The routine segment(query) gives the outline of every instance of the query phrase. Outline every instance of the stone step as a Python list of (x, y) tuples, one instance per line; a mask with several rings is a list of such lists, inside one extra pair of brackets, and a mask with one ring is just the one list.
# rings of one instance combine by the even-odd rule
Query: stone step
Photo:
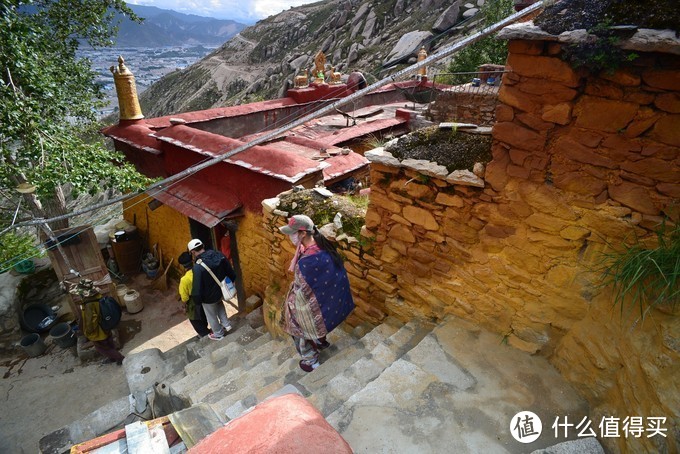
[[(247, 344), (262, 334), (254, 329), (241, 318), (231, 322), (235, 329), (222, 340), (216, 341), (210, 339), (206, 336), (202, 338), (197, 342), (189, 347), (188, 352), (189, 357), (192, 358), (191, 365), (186, 373), (192, 373), (194, 368), (200, 368), (212, 361), (211, 357), (212, 353), (230, 343), (237, 342), (242, 345)], [(197, 361), (202, 361), (196, 365), (193, 365)]]
[[(307, 395), (314, 393), (320, 389), (333, 378), (341, 373), (360, 358), (368, 353), (380, 343), (393, 334), (396, 330), (393, 326), (386, 324), (381, 324), (365, 335), (359, 341), (346, 346), (336, 345), (322, 352), (320, 366), (311, 373), (307, 374), (299, 380), (300, 390)], [(329, 358), (324, 356), (329, 354)]]
[[(249, 362), (252, 368), (242, 371), (251, 378), (245, 386), (232, 393), (233, 386), (228, 388), (229, 393), (213, 406), (216, 412), (228, 419), (232, 419), (288, 384), (297, 385), (299, 379), (307, 374), (298, 367), (300, 358), (295, 350), (292, 340), (284, 339), (278, 341), (278, 344), (272, 342), (254, 354)], [(328, 335), (327, 340), (333, 345), (321, 353), (322, 357), (326, 359), (331, 358), (336, 352), (341, 351), (357, 343), (358, 339), (343, 329), (336, 329)], [(252, 373), (263, 369), (265, 373)], [(205, 399), (211, 399), (207, 395)]]
[[(588, 405), (544, 358), (528, 354), (500, 344), (499, 336), (454, 318), (442, 322), (411, 349), (383, 370), (380, 375), (348, 398), (325, 419), (341, 433), (356, 452), (478, 452), (482, 450), (487, 453), (527, 452), (526, 447), (518, 444), (506, 428), (519, 411), (533, 411), (546, 423), (559, 415), (569, 415), (577, 420), (588, 415)], [(532, 444), (531, 450), (551, 446), (557, 441), (550, 430), (546, 431), (544, 426), (543, 435)]]
[[(276, 389), (283, 387), (278, 384), (282, 378), (291, 375), (296, 377), (305, 372), (298, 368), (298, 359), (292, 356), (275, 368), (270, 361), (265, 361), (258, 364), (233, 383), (233, 388), (238, 388), (233, 392), (223, 396), (218, 400), (211, 404), (216, 413), (227, 420), (238, 416), (242, 411), (235, 415), (233, 410), (227, 413), (227, 410), (236, 405), (245, 409), (249, 408), (255, 405), (262, 399), (271, 394), (269, 391), (266, 396), (262, 396), (259, 391), (264, 388), (269, 389), (268, 385), (275, 382), (277, 383)], [(206, 398), (210, 402), (214, 401), (215, 394)]]
[(331, 379), (328, 383), (312, 394), (308, 399), (322, 414), (329, 415), (351, 396), (360, 390), (368, 383), (376, 378), (392, 363), (417, 345), (431, 331), (431, 325), (415, 321), (411, 321), (400, 328), (351, 365), (344, 371)]
[[(163, 381), (160, 386), (161, 392), (166, 392), (175, 398), (187, 403), (191, 402), (189, 394), (199, 386), (212, 380), (219, 371), (214, 362), (213, 357), (220, 359), (232, 357), (236, 357), (241, 354), (245, 347), (263, 337), (270, 337), (252, 328), (247, 324), (243, 324), (223, 340), (215, 341), (205, 338), (199, 340), (202, 345), (194, 347), (194, 354), (202, 354), (199, 358), (185, 365), (183, 370)], [(217, 363), (224, 366), (223, 361)]]

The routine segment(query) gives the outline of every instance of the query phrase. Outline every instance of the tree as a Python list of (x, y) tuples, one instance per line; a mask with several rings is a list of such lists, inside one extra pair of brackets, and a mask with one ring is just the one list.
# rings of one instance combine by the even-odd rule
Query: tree
[[(504, 64), (507, 58), (508, 51), (506, 41), (496, 39), (494, 34), (484, 38), (466, 47), (454, 55), (453, 61), (449, 64), (448, 71), (453, 73), (460, 72), (477, 72), (480, 65), (488, 63), (495, 64)], [(514, 4), (513, 0), (489, 0), (480, 8), (480, 13), (483, 17), (483, 26), (486, 27), (499, 21), (512, 14)]]
[(14, 207), (0, 215), (0, 229), (11, 224), (20, 196), (14, 189), (21, 183), (35, 185), (35, 193), (25, 195), (28, 211), (20, 211), (18, 221), (28, 216), (43, 218), (51, 214), (65, 212), (65, 202), (61, 187), (70, 182), (74, 194), (99, 192), (103, 189), (116, 188), (123, 191), (140, 190), (148, 184), (148, 180), (125, 162), (122, 155), (107, 148), (98, 134), (95, 113), (103, 98), (88, 60), (80, 58), (75, 54), (81, 42), (95, 47), (110, 46), (121, 14), (134, 20), (140, 21), (122, 0), (0, 0), (0, 194), (4, 199), (2, 205)]

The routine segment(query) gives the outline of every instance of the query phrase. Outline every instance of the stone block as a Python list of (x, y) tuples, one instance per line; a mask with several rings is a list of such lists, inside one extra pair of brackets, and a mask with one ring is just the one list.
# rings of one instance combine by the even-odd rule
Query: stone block
[(452, 184), (456, 185), (477, 187), (482, 188), (485, 186), (484, 180), (468, 170), (455, 170), (446, 177), (446, 181)]
[(430, 211), (418, 207), (412, 206), (405, 206), (402, 212), (404, 217), (410, 222), (414, 224), (422, 226), (426, 229), (432, 231), (436, 231), (439, 229), (439, 225), (434, 217)]
[(548, 122), (556, 123), (562, 125), (568, 125), (571, 121), (571, 117), (572, 107), (570, 103), (561, 103), (556, 105), (548, 105), (544, 106), (542, 114), (541, 119)]
[(633, 103), (611, 100), (590, 96), (582, 96), (574, 108), (574, 115), (576, 118), (575, 125), (583, 128), (609, 132), (617, 132), (625, 128), (633, 119), (639, 106)]
[(508, 43), (508, 52), (511, 53), (533, 55), (540, 55), (543, 53), (544, 47), (545, 42), (541, 41), (525, 40), (510, 40)]
[(524, 82), (516, 87), (525, 96), (529, 95), (534, 102), (543, 105), (553, 105), (573, 101), (578, 94), (577, 90), (565, 86), (561, 84), (539, 79), (526, 79)]
[(407, 226), (410, 227), (412, 226), (412, 223), (407, 220), (401, 216), (396, 214), (392, 214), (390, 217), (390, 219), (396, 222)]
[(436, 197), (435, 202), (449, 207), (461, 208), (465, 206), (465, 202), (460, 196), (453, 194), (448, 194), (443, 192), (439, 192)]
[(642, 92), (638, 90), (634, 91), (626, 91), (624, 94), (623, 100), (629, 102), (641, 105), (641, 106), (645, 106), (649, 105), (654, 101), (655, 97), (654, 93)]
[(577, 87), (579, 83), (580, 78), (574, 70), (569, 64), (557, 57), (536, 56), (530, 55), (509, 53), (507, 60), (507, 65), (511, 67), (514, 72), (522, 76), (540, 79), (546, 79), (558, 82), (569, 87)]
[(514, 117), (514, 110), (508, 105), (503, 104), (499, 104), (496, 108), (496, 120), (506, 122), (512, 121)]
[(585, 90), (586, 95), (592, 95), (604, 98), (619, 100), (623, 99), (624, 93), (623, 89), (610, 83), (600, 80), (596, 79), (586, 84)]
[(530, 175), (530, 169), (523, 167), (515, 165), (508, 165), (506, 171), (508, 176), (516, 178), (524, 179), (528, 179)]
[(431, 252), (427, 252), (421, 249), (414, 247), (408, 248), (408, 257), (423, 264), (428, 264), (434, 262), (436, 258)]
[(579, 217), (568, 204), (564, 203), (561, 193), (545, 185), (538, 185), (526, 182), (521, 182), (518, 187), (518, 191), (524, 201), (535, 210), (568, 220), (575, 220)]
[(634, 74), (628, 69), (618, 69), (612, 72), (603, 71), (598, 75), (602, 79), (613, 82), (619, 85), (627, 87), (632, 87), (640, 85), (641, 79), (638, 75)]
[(542, 103), (538, 103), (538, 99), (534, 99), (534, 97), (525, 93), (514, 87), (502, 85), (499, 91), (498, 101), (521, 111), (528, 112), (536, 112), (540, 111)]
[(609, 196), (614, 200), (628, 207), (645, 214), (655, 215), (659, 215), (659, 209), (655, 204), (650, 194), (648, 189), (635, 184), (624, 181), (618, 184), (610, 183), (608, 187)]
[(488, 236), (496, 238), (506, 238), (514, 234), (516, 229), (514, 227), (493, 225), (488, 223), (484, 228), (483, 233)]
[(672, 162), (655, 158), (648, 158), (635, 162), (627, 161), (621, 164), (621, 168), (624, 170), (651, 178), (661, 182), (674, 183), (680, 181), (680, 168), (673, 164)]
[(433, 198), (434, 194), (430, 187), (424, 185), (411, 182), (406, 187), (406, 191), (412, 198), (417, 199), (425, 199), (427, 200)]
[(389, 230), (388, 235), (389, 238), (408, 243), (415, 243), (415, 237), (409, 228), (401, 224), (396, 224)]
[(566, 227), (560, 231), (560, 236), (563, 238), (576, 241), (589, 237), (591, 233), (589, 229), (583, 227), (570, 225)]
[(654, 88), (673, 91), (680, 91), (680, 72), (675, 69), (662, 70), (660, 69), (648, 69), (642, 73), (642, 79), (644, 83)]
[(661, 183), (656, 186), (657, 191), (662, 194), (676, 199), (680, 199), (680, 184), (675, 183)]
[(526, 224), (539, 230), (556, 233), (560, 231), (569, 225), (568, 223), (561, 219), (551, 215), (543, 213), (534, 213), (525, 220)]
[(650, 138), (675, 147), (680, 147), (680, 115), (665, 115), (656, 122), (650, 134)]
[(368, 207), (365, 217), (365, 224), (367, 228), (372, 230), (380, 226), (382, 221), (381, 216), (377, 212), (374, 207)]
[[(553, 176), (553, 182), (554, 186), (565, 191), (573, 192), (579, 194), (595, 197), (607, 189), (607, 182), (599, 178), (593, 177), (576, 172), (570, 172), (568, 173), (555, 173)], [(553, 171), (555, 171), (555, 167), (553, 167)]]
[(618, 167), (618, 163), (613, 161), (609, 156), (604, 156), (596, 151), (580, 144), (570, 136), (559, 137), (553, 146), (554, 154), (582, 163), (600, 167), (604, 167), (610, 169), (614, 169)]
[(669, 113), (673, 113), (675, 114), (680, 113), (680, 94), (676, 93), (663, 93), (657, 95), (654, 101), (654, 105), (659, 109)]
[[(401, 212), (401, 207), (398, 203), (384, 195), (380, 194), (376, 192), (372, 191), (370, 197), (370, 202), (369, 209), (379, 207), (390, 212), (400, 214)], [(368, 219), (367, 224), (368, 226)]]
[(530, 151), (542, 151), (545, 145), (546, 137), (546, 133), (539, 133), (510, 122), (499, 122), (494, 125), (493, 132), (494, 139), (507, 143), (514, 147)]
[(386, 244), (383, 247), (381, 252), (380, 259), (384, 262), (389, 263), (393, 263), (397, 261), (402, 255), (396, 250)]

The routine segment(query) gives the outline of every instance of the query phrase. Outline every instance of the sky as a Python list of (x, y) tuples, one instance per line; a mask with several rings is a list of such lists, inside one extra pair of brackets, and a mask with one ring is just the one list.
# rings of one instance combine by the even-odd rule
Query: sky
[(319, 0), (126, 0), (127, 3), (140, 5), (153, 6), (164, 9), (168, 9), (187, 14), (191, 14), (222, 19), (230, 19), (248, 24), (252, 24), (259, 20), (281, 12), (288, 9), (292, 6), (298, 6)]

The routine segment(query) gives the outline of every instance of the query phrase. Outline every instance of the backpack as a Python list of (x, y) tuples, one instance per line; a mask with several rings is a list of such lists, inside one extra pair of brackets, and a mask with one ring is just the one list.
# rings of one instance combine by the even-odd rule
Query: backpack
[(105, 296), (99, 300), (100, 320), (99, 324), (102, 329), (106, 330), (110, 330), (118, 326), (122, 315), (122, 309), (116, 300), (110, 296)]

